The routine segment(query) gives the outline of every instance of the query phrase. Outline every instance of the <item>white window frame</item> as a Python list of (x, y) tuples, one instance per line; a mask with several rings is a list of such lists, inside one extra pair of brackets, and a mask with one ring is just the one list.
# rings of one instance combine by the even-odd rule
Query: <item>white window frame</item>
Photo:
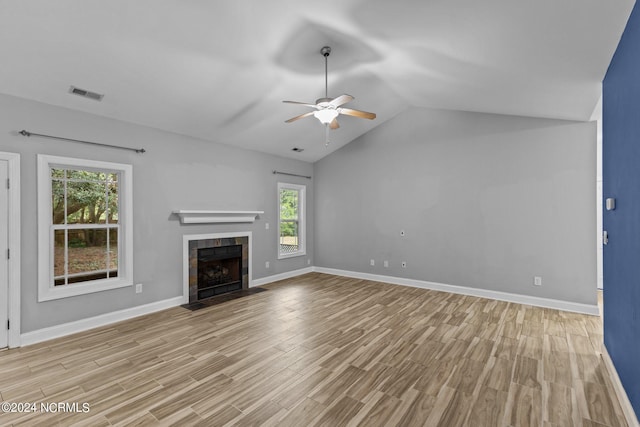
[[(278, 259), (284, 259), (306, 255), (306, 186), (297, 184), (278, 182), (277, 187), (277, 204), (278, 214), (277, 245)], [(280, 215), (281, 211), (280, 202), (280, 193), (282, 189), (285, 189), (298, 191), (299, 196), (298, 209), (298, 236), (299, 248), (296, 252), (285, 254), (281, 253), (280, 246), (280, 231), (281, 220)]]
[[(38, 154), (37, 158), (38, 178), (37, 182), (38, 198), (37, 212), (38, 217), (38, 302), (69, 297), (125, 287), (133, 285), (133, 256), (132, 169), (132, 165)], [(54, 286), (52, 202), (51, 168), (72, 168), (84, 170), (90, 170), (111, 171), (119, 174), (118, 183), (119, 208), (118, 215), (119, 232), (118, 241), (118, 277), (69, 284), (62, 286)]]

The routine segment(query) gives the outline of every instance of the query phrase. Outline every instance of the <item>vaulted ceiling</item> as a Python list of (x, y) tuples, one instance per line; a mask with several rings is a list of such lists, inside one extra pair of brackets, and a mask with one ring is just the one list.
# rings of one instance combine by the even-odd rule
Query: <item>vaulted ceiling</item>
[[(600, 96), (600, 85), (635, 1), (631, 0), (396, 0), (328, 0), (322, 1), (278, 0), (135, 0), (0, 0), (0, 93), (12, 95), (212, 141), (314, 162), (410, 107), (428, 107), (574, 120), (588, 120)], [(326, 45), (333, 47), (329, 62), (329, 97), (345, 93), (356, 97), (347, 107), (378, 113), (376, 121), (340, 116), (341, 128), (330, 133), (331, 144), (325, 148), (324, 127), (313, 117), (287, 124), (284, 120), (310, 110), (301, 105), (283, 104), (282, 100), (313, 102), (324, 95), (324, 60), (319, 50)], [(70, 85), (105, 94), (101, 103), (69, 94)], [(305, 149), (300, 153), (291, 152), (293, 146)], [(45, 128), (32, 131), (47, 133)]]

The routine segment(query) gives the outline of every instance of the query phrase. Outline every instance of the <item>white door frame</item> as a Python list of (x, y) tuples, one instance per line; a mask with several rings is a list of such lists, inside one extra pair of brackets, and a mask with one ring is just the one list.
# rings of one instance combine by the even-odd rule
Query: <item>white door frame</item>
[[(10, 252), (10, 257), (8, 265), (8, 316), (10, 323), (10, 327), (8, 335), (8, 344), (9, 348), (19, 347), (21, 345), (20, 334), (20, 270), (21, 266), (20, 261), (20, 218), (20, 155), (16, 153), (0, 152), (0, 160), (6, 160), (8, 163), (8, 177), (10, 181), (10, 190), (8, 196), (8, 237)], [(0, 327), (5, 327), (4, 323), (4, 319), (0, 319)], [(2, 185), (6, 185), (6, 183), (0, 183)]]

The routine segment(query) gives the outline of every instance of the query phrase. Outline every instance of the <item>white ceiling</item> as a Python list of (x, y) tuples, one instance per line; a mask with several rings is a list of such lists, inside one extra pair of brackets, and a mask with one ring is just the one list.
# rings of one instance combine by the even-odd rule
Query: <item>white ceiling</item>
[[(0, 92), (199, 138), (314, 162), (411, 106), (428, 107), (588, 121), (600, 95), (600, 86), (635, 0), (343, 0), (337, 1), (261, 0), (0, 0)], [(324, 59), (319, 52), (324, 44), (333, 47), (329, 62), (329, 97), (347, 93), (356, 98), (347, 107), (375, 112), (379, 116), (373, 121), (340, 116), (341, 128), (331, 133), (331, 145), (324, 147), (324, 127), (313, 117), (285, 125), (284, 120), (308, 111), (308, 107), (281, 103), (285, 99), (312, 103), (324, 94)], [(106, 94), (101, 103), (68, 94), (70, 85)], [(293, 146), (305, 149), (301, 154), (290, 151)], [(33, 128), (33, 132), (47, 133), (47, 129)]]

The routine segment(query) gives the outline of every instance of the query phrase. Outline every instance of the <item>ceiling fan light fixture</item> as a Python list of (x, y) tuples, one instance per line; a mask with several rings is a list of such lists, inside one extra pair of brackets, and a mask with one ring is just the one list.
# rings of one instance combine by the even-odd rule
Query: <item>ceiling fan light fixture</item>
[(335, 109), (324, 109), (316, 111), (312, 114), (323, 124), (329, 124), (339, 115), (339, 111)]

